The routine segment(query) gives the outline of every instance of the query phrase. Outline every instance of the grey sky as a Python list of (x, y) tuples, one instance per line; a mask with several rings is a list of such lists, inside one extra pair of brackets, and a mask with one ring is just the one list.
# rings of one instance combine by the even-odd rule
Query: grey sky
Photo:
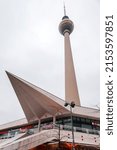
[[(63, 0), (1, 0), (0, 3), (0, 124), (4, 123), (24, 117), (22, 109), (10, 83), (6, 75), (5, 70), (6, 70), (36, 85), (50, 92), (59, 97), (64, 99), (64, 41), (63, 37), (58, 30), (58, 26), (63, 16)], [(100, 72), (99, 63), (99, 9), (99, 0), (65, 0), (67, 14), (74, 23), (74, 30), (71, 36), (72, 53), (73, 55), (80, 98), (82, 106), (94, 107), (95, 105), (99, 105), (100, 98), (99, 95), (99, 76)]]

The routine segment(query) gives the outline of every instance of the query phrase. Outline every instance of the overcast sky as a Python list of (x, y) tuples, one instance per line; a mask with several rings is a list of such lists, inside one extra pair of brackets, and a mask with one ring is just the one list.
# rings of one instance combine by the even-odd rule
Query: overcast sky
[[(58, 26), (63, 16), (63, 0), (0, 0), (0, 124), (19, 119), (24, 117), (23, 111), (7, 76), (4, 70), (6, 70), (46, 90), (59, 97), (64, 99), (64, 41), (63, 37), (58, 30)], [(81, 106), (94, 107), (99, 104), (100, 98), (99, 88), (100, 74), (99, 58), (100, 60), (99, 51), (99, 13), (100, 9), (99, 5), (99, 0), (65, 0), (67, 14), (74, 23), (74, 30), (70, 37), (75, 68), (78, 87), (81, 102)]]

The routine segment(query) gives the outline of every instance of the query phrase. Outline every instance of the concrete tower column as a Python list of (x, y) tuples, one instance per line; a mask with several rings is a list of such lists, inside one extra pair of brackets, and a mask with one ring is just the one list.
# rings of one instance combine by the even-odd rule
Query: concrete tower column
[(59, 29), (60, 33), (64, 36), (64, 42), (65, 58), (65, 101), (69, 103), (71, 103), (73, 100), (75, 103), (75, 104), (80, 106), (80, 100), (78, 92), (77, 83), (75, 73), (73, 61), (71, 48), (70, 39), (70, 35), (73, 30), (74, 26), (73, 22), (69, 19), (69, 17), (65, 15), (62, 19), (61, 24), (60, 22)]
[(64, 42), (65, 46), (64, 44), (65, 50), (65, 100), (70, 103), (72, 102), (70, 101), (74, 101), (76, 105), (80, 105), (80, 101), (78, 91), (76, 78), (75, 73), (74, 67), (72, 54), (71, 50), (71, 46), (70, 42), (69, 33), (67, 32), (65, 32), (64, 37)]

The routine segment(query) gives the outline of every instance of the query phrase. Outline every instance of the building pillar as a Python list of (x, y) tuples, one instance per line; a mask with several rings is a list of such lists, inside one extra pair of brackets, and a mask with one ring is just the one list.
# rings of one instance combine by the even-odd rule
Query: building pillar
[(38, 131), (40, 131), (41, 121), (39, 118), (38, 123)]
[(56, 116), (54, 114), (53, 119), (53, 129), (55, 127), (56, 121)]

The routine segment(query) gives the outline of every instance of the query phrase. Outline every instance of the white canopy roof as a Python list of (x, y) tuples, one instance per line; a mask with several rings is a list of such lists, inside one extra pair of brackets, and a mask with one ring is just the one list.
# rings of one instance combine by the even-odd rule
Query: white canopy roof
[(64, 106), (64, 101), (63, 101), (59, 98), (45, 91), (22, 79), (8, 72), (6, 72), (9, 78), (17, 96), (25, 114), (28, 121), (32, 121), (37, 120), (42, 117), (46, 114), (49, 114), (53, 116), (57, 114), (57, 113), (61, 113), (70, 112)]

